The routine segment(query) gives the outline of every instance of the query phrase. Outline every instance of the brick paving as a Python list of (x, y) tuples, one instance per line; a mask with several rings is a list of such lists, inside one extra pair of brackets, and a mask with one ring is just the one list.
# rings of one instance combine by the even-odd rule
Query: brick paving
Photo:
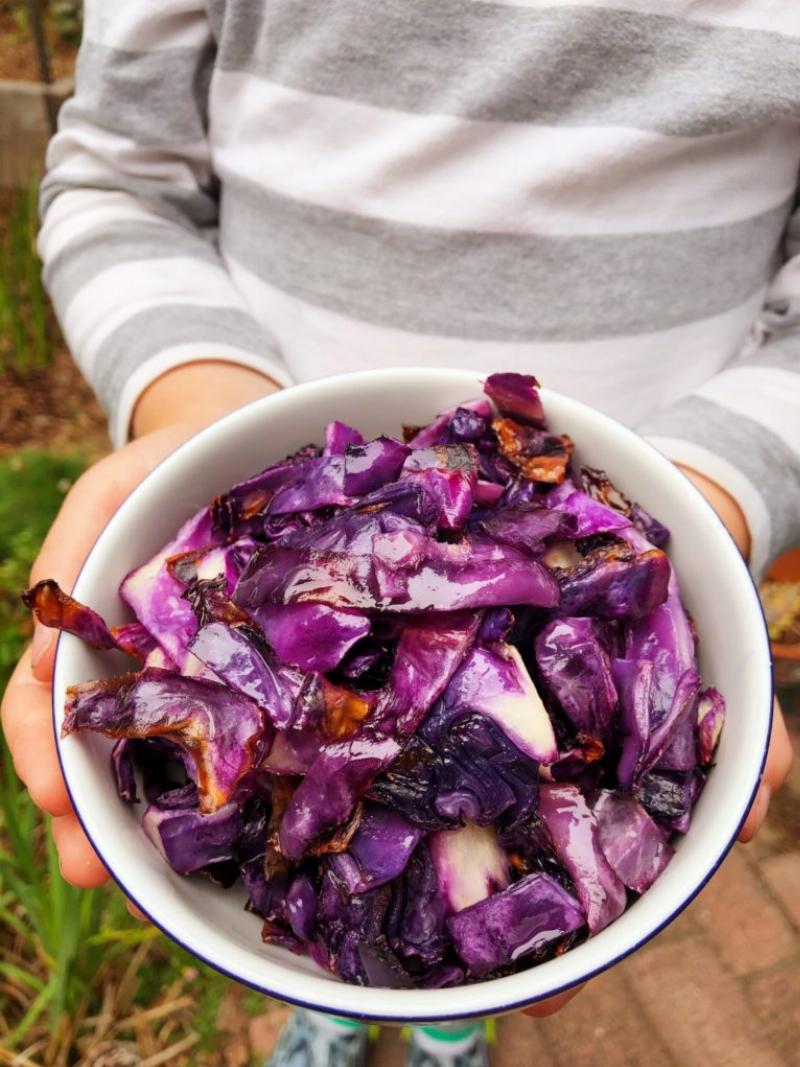
[[(795, 761), (787, 787), (773, 799), (767, 824), (754, 844), (736, 846), (716, 876), (687, 910), (646, 947), (595, 980), (558, 1015), (538, 1021), (519, 1015), (498, 1020), (498, 1040), (491, 1056), (494, 1067), (800, 1067), (800, 760)], [(403, 1067), (404, 1051), (398, 1032), (386, 1028), (373, 1048), (368, 1067)], [(800, 695), (788, 718), (796, 754), (800, 754)]]

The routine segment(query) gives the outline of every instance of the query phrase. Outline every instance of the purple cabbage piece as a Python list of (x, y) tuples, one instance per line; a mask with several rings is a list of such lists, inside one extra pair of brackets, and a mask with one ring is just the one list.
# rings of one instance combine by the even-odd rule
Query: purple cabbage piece
[(539, 391), (539, 384), (535, 377), (514, 372), (503, 372), (490, 375), (484, 385), (484, 392), (493, 400), (501, 414), (540, 429), (546, 428), (546, 421)]
[(635, 798), (603, 790), (593, 804), (593, 811), (596, 819), (600, 844), (605, 857), (618, 877), (627, 888), (641, 894), (649, 888), (669, 863), (674, 853), (663, 831), (653, 820), (641, 804)]
[(425, 427), (412, 436), (408, 443), (412, 449), (428, 448), (451, 443), (452, 438), (451, 427), (452, 421), (465, 411), (474, 413), (479, 417), (487, 420), (491, 418), (492, 410), (490, 403), (484, 397), (463, 403), (458, 407), (445, 411)]
[(544, 543), (547, 539), (559, 537), (567, 538), (576, 536), (577, 523), (573, 516), (567, 513), (532, 504), (502, 508), (479, 519), (476, 525), (481, 532), (493, 540), (508, 544), (525, 552), (537, 555), (544, 551)]
[(385, 884), (401, 874), (422, 835), (422, 830), (413, 825), (396, 812), (377, 805), (367, 805), (357, 829), (346, 851), (332, 856), (330, 862), (337, 876), (351, 893), (358, 894)]
[(151, 652), (158, 647), (156, 640), (140, 622), (132, 622), (113, 627), (111, 632), (117, 646), (133, 658), (137, 659), (144, 664)]
[(689, 772), (665, 771), (654, 770), (643, 776), (634, 789), (634, 794), (654, 819), (669, 833), (675, 832), (684, 833), (689, 829), (693, 809), (705, 783), (705, 774), (699, 767)]
[(688, 695), (682, 687), (682, 699), (685, 700), (684, 711), (677, 710), (680, 716), (671, 732), (671, 738), (658, 755), (655, 762), (659, 769), (689, 771), (698, 765), (698, 745), (696, 716), (693, 711), (697, 703), (696, 697), (700, 682), (699, 675), (695, 675), (696, 682), (690, 682), (691, 673), (686, 674), (684, 683), (692, 685), (693, 693)]
[(653, 682), (653, 662), (646, 660), (615, 659), (612, 663), (612, 672), (619, 696), (619, 715), (618, 726), (621, 742), (621, 749), (617, 772), (620, 785), (629, 792), (645, 773), (650, 735), (650, 722)]
[(632, 558), (621, 552), (601, 549), (583, 559), (560, 579), (560, 613), (566, 616), (582, 616), (589, 615), (606, 619), (625, 618), (639, 619), (648, 615), (666, 599), (671, 568), (665, 553), (656, 549), (650, 549)]
[(669, 539), (670, 533), (667, 527), (650, 515), (642, 506), (627, 499), (611, 482), (605, 471), (585, 466), (581, 469), (581, 481), (583, 488), (592, 498), (625, 516), (648, 542), (658, 548), (663, 548)]
[(359, 446), (364, 444), (364, 439), (359, 431), (340, 421), (335, 420), (327, 424), (325, 431), (323, 455), (328, 456), (345, 454), (349, 446)]
[(414, 988), (415, 983), (392, 950), (385, 936), (381, 935), (373, 942), (361, 941), (358, 946), (359, 955), (365, 978), (365, 984), (373, 987), (399, 989), (406, 988)]
[(155, 803), (163, 807), (175, 806), (176, 794), (184, 791), (188, 797), (193, 792), (188, 806), (196, 808), (197, 804), (195, 780), (197, 776), (195, 763), (190, 754), (165, 738), (154, 737), (145, 739), (120, 738), (114, 744), (111, 755), (112, 773), (119, 796), (127, 802), (137, 803), (139, 799), (135, 775), (136, 768), (141, 773), (144, 796), (148, 803)]
[(258, 639), (257, 635), (246, 627), (229, 625), (223, 622), (211, 622), (199, 630), (188, 646), (192, 653), (230, 687), (255, 702), (265, 712), (276, 729), (283, 730), (293, 723), (296, 705), (305, 677), (303, 673), (289, 665), (281, 665)]
[[(625, 661), (614, 665), (615, 677), (624, 678), (620, 693), (620, 718), (623, 747), (618, 776), (621, 784), (628, 790), (652, 767), (664, 758), (666, 770), (691, 770), (697, 759), (694, 719), (701, 679), (697, 673), (694, 634), (680, 597), (680, 588), (674, 569), (670, 567), (667, 595), (664, 601), (645, 617), (631, 621), (627, 628), (625, 643)], [(648, 543), (637, 529), (630, 529), (622, 534), (635, 550), (641, 551)]]
[(459, 912), (498, 891), (508, 887), (510, 876), (508, 860), (492, 829), (468, 823), (464, 827), (432, 834), (429, 839), (429, 849), (436, 873), (438, 883), (448, 914)]
[(90, 682), (68, 688), (61, 736), (78, 731), (94, 731), (112, 738), (166, 737), (186, 750), (195, 762), (200, 810), (207, 814), (225, 805), (232, 797), (239, 782), (261, 756), (265, 718), (255, 703), (219, 684), (148, 667), (138, 675), (125, 675), (113, 681)]
[(272, 516), (316, 510), (333, 505), (346, 506), (352, 502), (351, 497), (345, 490), (346, 456), (330, 455), (307, 460), (294, 468), (293, 475), (282, 488), (278, 489), (267, 505), (268, 514)]
[(411, 451), (409, 447), (392, 438), (383, 436), (375, 439), (367, 443), (348, 447), (344, 461), (344, 491), (349, 497), (362, 496), (372, 492), (397, 479), (405, 461)]
[(497, 504), (504, 492), (504, 486), (495, 482), (487, 481), (479, 479), (476, 483), (474, 493), (474, 502), (476, 506), (483, 508), (489, 508)]
[(583, 796), (575, 785), (542, 783), (540, 790), (539, 813), (553, 842), (556, 854), (573, 881), (591, 934), (597, 933), (620, 915), (626, 907), (626, 895), (624, 886), (606, 859), (600, 846), (597, 823)]
[(265, 874), (263, 856), (259, 856), (241, 865), (241, 877), (248, 894), (247, 910), (254, 912), (269, 922), (287, 923), (286, 908), (290, 884), (290, 875), (284, 871), (268, 879)]
[(490, 440), (491, 420), (491, 414), (487, 404), (487, 412), (475, 408), (463, 407), (456, 408), (450, 420), (448, 428), (449, 443), (466, 443), (477, 444), (484, 440)]
[(514, 624), (514, 615), (508, 607), (495, 607), (485, 612), (478, 637), (478, 644), (490, 644), (505, 641)]
[(377, 774), (391, 764), (401, 752), (403, 739), (413, 733), (430, 707), (439, 697), (473, 641), (480, 622), (479, 614), (452, 613), (445, 616), (420, 617), (409, 621), (402, 633), (388, 684), (380, 696), (374, 718), (355, 737), (325, 745), (294, 795), (283, 817), (279, 831), (281, 850), (288, 858), (299, 859), (313, 843), (326, 832), (344, 823)]
[(450, 708), (481, 713), (495, 721), (521, 752), (540, 763), (551, 763), (556, 759), (558, 752), (552, 723), (518, 651), (513, 645), (498, 643), (490, 647), (474, 647), (470, 652), (452, 679), (445, 694), (445, 702)]
[(133, 760), (130, 748), (132, 742), (125, 738), (121, 738), (114, 743), (111, 756), (112, 772), (117, 792), (121, 799), (128, 803), (137, 803), (139, 799), (136, 785)]
[(312, 941), (316, 938), (317, 915), (317, 896), (314, 882), (309, 873), (301, 872), (293, 880), (286, 896), (286, 913), (289, 924), (295, 936), (300, 940), (307, 943)]
[(567, 479), (560, 485), (556, 486), (545, 495), (544, 502), (548, 508), (557, 509), (560, 513), (569, 515), (573, 519), (574, 527), (571, 536), (578, 538), (590, 537), (603, 533), (616, 533), (631, 526), (631, 519), (578, 489), (571, 480)]
[(314, 957), (329, 969), (347, 981), (362, 985), (367, 984), (368, 977), (360, 957), (359, 948), (361, 943), (375, 944), (382, 937), (384, 923), (392, 892), (386, 885), (356, 896), (350, 895), (337, 879), (330, 866), (323, 870), (322, 881), (318, 897), (317, 924), (317, 952)]
[(269, 805), (263, 796), (255, 794), (248, 799), (242, 809), (242, 827), (236, 843), (234, 858), (240, 866), (264, 855), (266, 851), (269, 825)]
[(553, 878), (543, 873), (534, 873), (515, 883), (507, 889), (490, 897), (451, 917), (447, 923), (457, 952), (467, 965), (473, 978), (484, 978), (523, 959), (554, 949), (562, 939), (580, 930), (586, 922), (580, 903)]
[(244, 536), (259, 536), (263, 528), (265, 510), (276, 493), (297, 478), (297, 466), (308, 459), (319, 455), (319, 450), (310, 446), (283, 461), (271, 465), (262, 472), (235, 485), (226, 493), (215, 498), (210, 511), (215, 541), (228, 541)]
[(149, 806), (144, 812), (142, 824), (146, 834), (172, 868), (179, 874), (188, 875), (209, 865), (231, 859), (234, 853), (235, 842), (241, 828), (241, 814), (236, 804), (229, 803), (209, 814), (204, 814), (191, 810), (164, 810), (154, 805)]
[(459, 470), (449, 470), (430, 468), (422, 470), (413, 470), (402, 476), (403, 480), (420, 485), (431, 500), (435, 502), (438, 511), (437, 524), (440, 529), (450, 531), (460, 531), (466, 526), (474, 504), (477, 479), (475, 475)]
[(263, 768), (273, 774), (280, 776), (302, 776), (306, 774), (320, 753), (323, 742), (317, 729), (293, 729), (280, 730), (276, 735), (269, 753), (262, 763)]
[(725, 717), (725, 701), (721, 694), (712, 686), (700, 693), (697, 711), (697, 726), (698, 762), (704, 766), (711, 765)]
[(185, 585), (174, 574), (168, 563), (171, 558), (196, 553), (192, 561), (197, 578), (205, 580), (223, 576), (225, 592), (231, 593), (238, 578), (242, 559), (241, 546), (214, 546), (212, 539), (210, 511), (205, 508), (186, 523), (175, 538), (145, 565), (132, 571), (124, 580), (120, 588), (120, 594), (133, 610), (140, 621), (164, 649), (180, 670), (187, 665), (189, 643), (197, 629), (197, 620), (191, 605), (184, 597)]
[(363, 613), (350, 610), (336, 609), (323, 604), (311, 603), (299, 603), (286, 605), (265, 605), (253, 611), (253, 616), (280, 661), (310, 671), (330, 672), (336, 668), (350, 648), (370, 632), (370, 621)]
[(118, 649), (143, 663), (156, 646), (156, 641), (140, 622), (132, 622), (109, 628), (100, 615), (64, 592), (53, 579), (45, 579), (23, 593), (22, 599), (26, 606), (33, 611), (39, 623), (74, 635), (92, 647), (101, 650)]
[[(473, 538), (450, 545), (404, 533), (377, 538), (374, 550), (380, 557), (271, 545), (253, 557), (240, 579), (233, 598), (244, 610), (255, 610), (264, 603), (322, 602), (338, 608), (410, 612), (429, 611), (454, 611), (514, 603), (550, 607), (558, 604), (559, 586), (543, 565), (512, 548)], [(423, 562), (418, 562), (420, 552), (424, 552)]]
[(542, 676), (564, 712), (579, 733), (601, 740), (606, 745), (611, 739), (617, 702), (617, 692), (613, 681), (610, 658), (597, 632), (597, 624), (590, 618), (555, 618), (541, 630), (535, 641), (536, 660)]
[(666, 526), (652, 516), (639, 503), (632, 503), (630, 511), (630, 516), (634, 526), (644, 535), (651, 544), (658, 548), (664, 548), (670, 537), (670, 531)]
[(423, 977), (434, 974), (444, 958), (448, 941), (444, 900), (440, 891), (435, 870), (427, 846), (422, 842), (411, 857), (402, 876), (392, 883), (392, 897), (385, 924), (385, 929), (390, 946), (409, 971)]
[(438, 702), (388, 772), (375, 780), (369, 795), (401, 812), (411, 821), (427, 830), (453, 829), (469, 821), (485, 827), (502, 817), (511, 824), (528, 817), (536, 808), (538, 792), (537, 764), (517, 748), (494, 721), (481, 714), (450, 708), (443, 700)]

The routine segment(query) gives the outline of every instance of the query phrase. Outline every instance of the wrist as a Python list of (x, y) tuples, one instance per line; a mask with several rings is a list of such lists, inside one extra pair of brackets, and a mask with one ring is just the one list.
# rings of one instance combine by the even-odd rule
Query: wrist
[(235, 363), (209, 360), (181, 365), (167, 372), (148, 385), (136, 403), (131, 420), (131, 437), (137, 438), (172, 425), (181, 423), (198, 430), (251, 401), (278, 391), (280, 387), (271, 379), (255, 370)]
[(689, 478), (715, 510), (729, 532), (745, 559), (749, 559), (751, 545), (749, 528), (744, 513), (735, 498), (722, 487), (702, 473), (680, 463), (674, 464)]

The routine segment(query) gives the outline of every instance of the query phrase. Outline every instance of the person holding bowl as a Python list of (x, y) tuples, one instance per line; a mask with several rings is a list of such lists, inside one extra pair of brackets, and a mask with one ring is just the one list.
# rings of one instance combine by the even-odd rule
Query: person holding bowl
[[(87, 0), (75, 96), (62, 110), (43, 186), (40, 246), (47, 284), (74, 357), (108, 410), (115, 451), (86, 473), (71, 491), (34, 567), (32, 582), (48, 575), (69, 589), (92, 543), (116, 507), (163, 457), (198, 430), (233, 409), (295, 382), (364, 367), (418, 364), (537, 371), (552, 387), (580, 398), (639, 430), (679, 465), (717, 511), (756, 575), (800, 534), (800, 296), (794, 208), (800, 149), (793, 118), (800, 106), (794, 59), (800, 43), (800, 14), (766, 0), (729, 5), (593, 0), (567, 6), (557, 0), (468, 0), (371, 6), (360, 0), (279, 0), (257, 5), (238, 0), (134, 0), (115, 6)], [(108, 876), (79, 827), (60, 776), (49, 722), (54, 636), (39, 626), (3, 700), (3, 722), (19, 773), (41, 808), (51, 814), (64, 877), (81, 887), (101, 884)], [(292, 1022), (274, 1064), (360, 1063), (364, 1058), (365, 1032), (307, 1015)], [(485, 1043), (478, 1027), (459, 1034), (417, 1033), (409, 1048), (411, 1063), (485, 1064)], [(778, 711), (764, 778), (741, 836), (753, 837), (788, 769), (791, 747)], [(532, 1012), (556, 1011), (569, 994)]]

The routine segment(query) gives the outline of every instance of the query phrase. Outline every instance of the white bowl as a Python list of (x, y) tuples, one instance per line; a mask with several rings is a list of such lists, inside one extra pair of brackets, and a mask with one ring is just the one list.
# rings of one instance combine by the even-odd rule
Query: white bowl
[[(607, 929), (562, 956), (515, 975), (444, 990), (397, 990), (355, 987), (325, 973), (310, 960), (260, 942), (260, 920), (242, 909), (246, 898), (241, 888), (225, 891), (202, 879), (186, 879), (172, 872), (142, 833), (136, 812), (117, 798), (109, 766), (110, 741), (86, 734), (58, 740), (59, 757), (76, 812), (95, 849), (120, 887), (167, 935), (225, 974), (279, 999), (341, 1015), (388, 1022), (429, 1021), (504, 1013), (571, 987), (624, 958), (673, 920), (717, 869), (739, 831), (759, 784), (771, 722), (772, 689), (769, 648), (759, 601), (748, 572), (726, 530), (703, 498), (669, 461), (629, 429), (572, 398), (542, 390), (550, 425), (575, 439), (577, 461), (606, 469), (619, 488), (671, 527), (670, 554), (700, 636), (700, 658), (704, 683), (716, 685), (727, 699), (728, 715), (713, 771), (697, 805), (690, 831), (678, 844), (675, 857), (654, 886)], [(258, 401), (222, 419), (179, 448), (154, 470), (121, 506), (97, 540), (77, 580), (74, 593), (115, 625), (129, 617), (116, 592), (122, 576), (160, 548), (191, 513), (229, 486), (310, 441), (320, 441), (325, 423), (335, 417), (357, 426), (366, 436), (399, 432), (402, 423), (423, 424), (444, 409), (482, 393), (482, 376), (472, 371), (408, 368), (362, 372), (310, 382)], [(54, 679), (54, 726), (59, 737), (66, 685), (119, 672), (124, 657), (93, 651), (71, 635), (60, 636)]]

